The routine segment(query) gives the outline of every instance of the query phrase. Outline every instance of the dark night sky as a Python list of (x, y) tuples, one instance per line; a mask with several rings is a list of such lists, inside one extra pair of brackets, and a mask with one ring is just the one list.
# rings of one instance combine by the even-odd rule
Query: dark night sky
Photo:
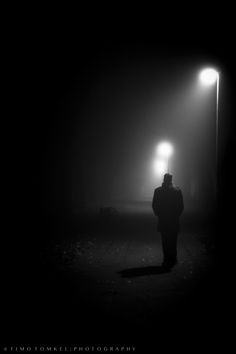
[(119, 33), (115, 35), (104, 32), (82, 33), (78, 27), (77, 32), (62, 34), (55, 30), (37, 34), (34, 39), (34, 49), (31, 54), (32, 82), (32, 93), (35, 100), (32, 109), (32, 119), (26, 122), (31, 133), (25, 144), (26, 154), (30, 162), (29, 177), (32, 181), (32, 187), (39, 197), (42, 208), (50, 210), (63, 209), (75, 209), (83, 205), (97, 205), (113, 204), (118, 200), (150, 200), (153, 188), (161, 182), (154, 175), (152, 167), (155, 147), (160, 140), (167, 139), (173, 142), (175, 149), (172, 165), (175, 180), (189, 199), (189, 185), (192, 174), (202, 191), (209, 190), (209, 178), (212, 179), (212, 162), (214, 158), (214, 91), (202, 92), (198, 85), (197, 76), (199, 69), (206, 65), (214, 65), (222, 70), (221, 93), (220, 115), (224, 117), (224, 124), (221, 123), (221, 152), (222, 157), (229, 144), (229, 121), (232, 114), (230, 105), (231, 91), (231, 47), (227, 41), (220, 38), (218, 48), (213, 40), (209, 46), (209, 41), (212, 37), (211, 30), (203, 40), (200, 32), (193, 36), (191, 43), (187, 37), (169, 34), (162, 38), (156, 31), (149, 35), (130, 37)]

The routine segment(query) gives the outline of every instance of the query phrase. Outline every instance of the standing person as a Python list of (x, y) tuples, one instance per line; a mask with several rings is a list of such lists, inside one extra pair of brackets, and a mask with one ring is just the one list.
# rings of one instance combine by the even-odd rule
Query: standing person
[(155, 189), (153, 197), (152, 206), (154, 213), (158, 218), (158, 225), (157, 229), (161, 234), (163, 253), (164, 256), (163, 267), (170, 269), (177, 263), (177, 237), (179, 229), (179, 218), (183, 211), (184, 207), (183, 198), (182, 193), (180, 189), (172, 185), (172, 175), (168, 173), (164, 175), (164, 179), (161, 187)]

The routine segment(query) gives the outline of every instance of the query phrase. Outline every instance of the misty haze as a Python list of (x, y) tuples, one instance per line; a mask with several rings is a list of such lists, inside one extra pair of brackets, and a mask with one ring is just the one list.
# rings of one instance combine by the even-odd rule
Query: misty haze
[[(180, 318), (187, 324), (193, 318), (201, 320), (202, 331), (208, 327), (201, 317), (207, 306), (210, 317), (214, 310), (211, 304), (216, 258), (216, 203), (218, 196), (218, 172), (222, 162), (227, 141), (229, 108), (226, 98), (227, 77), (223, 68), (212, 56), (201, 53), (167, 49), (153, 43), (145, 44), (105, 41), (100, 43), (82, 43), (78, 50), (69, 48), (62, 60), (60, 44), (51, 50), (39, 69), (38, 80), (41, 90), (39, 98), (43, 103), (33, 109), (40, 111), (36, 120), (32, 111), (30, 143), (27, 147), (27, 164), (29, 172), (24, 181), (30, 180), (30, 210), (23, 218), (27, 219), (29, 230), (22, 248), (24, 252), (16, 254), (22, 267), (18, 282), (24, 277), (26, 285), (20, 301), (26, 306), (12, 305), (17, 314), (15, 322), (7, 324), (18, 341), (18, 330), (21, 326), (20, 341), (27, 341), (29, 333), (36, 342), (56, 341), (60, 337), (62, 342), (88, 339), (92, 342), (106, 342), (107, 338), (115, 342), (141, 342), (144, 332), (155, 338), (156, 332), (169, 340), (165, 329), (170, 325), (176, 327)], [(209, 67), (220, 69), (220, 81), (205, 87), (199, 78), (201, 70)], [(30, 323), (45, 323), (36, 333)], [(22, 326), (20, 319), (26, 310), (28, 322)], [(217, 99), (218, 82), (220, 86), (220, 95)], [(33, 277), (31, 271), (32, 263), (35, 267)], [(219, 114), (219, 128), (215, 118)]]

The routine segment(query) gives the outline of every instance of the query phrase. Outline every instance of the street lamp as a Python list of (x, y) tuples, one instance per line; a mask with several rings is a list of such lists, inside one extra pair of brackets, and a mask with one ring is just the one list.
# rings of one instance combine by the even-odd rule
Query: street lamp
[(166, 159), (167, 163), (167, 171), (169, 174), (169, 159), (173, 152), (173, 148), (171, 144), (168, 142), (163, 142), (159, 144), (157, 148), (157, 152), (161, 158), (162, 158)]
[(203, 69), (200, 73), (200, 78), (201, 82), (205, 85), (210, 85), (214, 84), (217, 80), (219, 75), (218, 73), (215, 69), (211, 68), (205, 68), (207, 69)]
[(217, 181), (218, 161), (218, 114), (219, 108), (218, 110), (219, 104), (219, 72), (213, 68), (205, 68), (200, 72), (199, 76), (200, 80), (203, 85), (208, 86), (212, 85), (216, 83), (216, 142), (215, 140), (216, 148), (216, 159), (215, 166), (216, 172), (215, 181), (216, 195), (217, 193)]

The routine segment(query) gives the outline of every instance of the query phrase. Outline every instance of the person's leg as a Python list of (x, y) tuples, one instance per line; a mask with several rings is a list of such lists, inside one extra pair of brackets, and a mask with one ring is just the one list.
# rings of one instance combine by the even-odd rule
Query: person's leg
[(177, 232), (172, 232), (170, 236), (170, 257), (171, 261), (173, 264), (177, 263)]
[(163, 264), (166, 265), (170, 263), (170, 255), (171, 257), (170, 250), (170, 236), (168, 232), (162, 232), (161, 235), (162, 241), (163, 257)]

